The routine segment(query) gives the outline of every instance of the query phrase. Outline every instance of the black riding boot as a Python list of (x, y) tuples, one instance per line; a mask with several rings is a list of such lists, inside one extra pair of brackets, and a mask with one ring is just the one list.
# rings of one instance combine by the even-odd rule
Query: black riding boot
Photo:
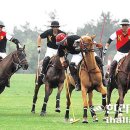
[(104, 86), (106, 86), (106, 82), (104, 76), (103, 64), (101, 58), (97, 56), (95, 56), (95, 57), (97, 64), (101, 71), (102, 77), (102, 81)]
[(115, 77), (115, 73), (117, 65), (117, 61), (114, 60), (111, 64), (110, 68), (109, 79), (110, 83), (112, 79), (113, 78)]
[(78, 74), (77, 65), (76, 67), (75, 63), (71, 62), (69, 66), (70, 71), (71, 75), (73, 78), (75, 82), (75, 90), (77, 91), (81, 90), (80, 81)]
[(41, 75), (39, 76), (41, 76), (43, 83), (45, 80), (45, 76), (47, 69), (48, 63), (49, 65), (50, 57), (48, 56), (46, 57), (45, 57), (43, 61)]

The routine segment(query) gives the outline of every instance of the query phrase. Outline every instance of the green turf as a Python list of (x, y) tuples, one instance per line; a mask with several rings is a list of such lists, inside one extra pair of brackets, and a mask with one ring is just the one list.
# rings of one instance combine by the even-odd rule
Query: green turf
[[(61, 113), (56, 113), (55, 110), (55, 98), (57, 90), (58, 89), (55, 89), (50, 97), (47, 108), (47, 114), (44, 118), (39, 116), (41, 109), (43, 101), (44, 95), (44, 86), (41, 87), (38, 98), (38, 101), (36, 105), (36, 113), (34, 114), (31, 113), (32, 100), (34, 88), (34, 77), (36, 76), (29, 74), (15, 74), (11, 79), (11, 86), (10, 88), (6, 88), (4, 92), (0, 95), (0, 130), (81, 130), (85, 130), (89, 129), (94, 130), (99, 130), (103, 129), (108, 130), (129, 130), (130, 128), (129, 129), (130, 124), (105, 124), (107, 123), (102, 121), (103, 117), (103, 113), (99, 112), (97, 114), (99, 121), (98, 123), (93, 123), (89, 112), (88, 119), (89, 123), (87, 124), (82, 124), (82, 119), (83, 109), (82, 103), (81, 92), (74, 92), (72, 96), (72, 102), (76, 118), (80, 118), (80, 121), (74, 124), (70, 124), (69, 122), (64, 122), (64, 115), (66, 106), (65, 89), (63, 91), (61, 95)], [(100, 93), (94, 92), (94, 95), (93, 100), (94, 104), (101, 104), (101, 97)], [(112, 97), (112, 103), (116, 102), (118, 96), (116, 95), (118, 94), (116, 90), (114, 90)], [(128, 93), (125, 99), (125, 103), (129, 104), (130, 94), (130, 93)], [(130, 114), (126, 115), (126, 116), (130, 117)], [(72, 112), (70, 112), (71, 116), (72, 118)]]

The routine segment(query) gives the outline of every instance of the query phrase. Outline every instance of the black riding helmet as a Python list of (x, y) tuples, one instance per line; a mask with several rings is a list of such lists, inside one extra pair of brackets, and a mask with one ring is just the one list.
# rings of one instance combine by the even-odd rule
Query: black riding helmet
[(5, 24), (4, 26), (3, 22), (0, 21), (0, 27), (5, 27)]
[(121, 25), (130, 25), (129, 20), (127, 19), (123, 19), (120, 24)]
[(51, 27), (60, 27), (59, 22), (57, 21), (52, 21), (51, 24), (50, 28)]

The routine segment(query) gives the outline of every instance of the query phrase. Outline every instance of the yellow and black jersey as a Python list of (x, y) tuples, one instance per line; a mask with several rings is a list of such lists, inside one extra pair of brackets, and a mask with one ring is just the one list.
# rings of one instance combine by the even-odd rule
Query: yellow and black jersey
[[(53, 29), (48, 29), (50, 30), (47, 30), (40, 35), (40, 36), (42, 39), (47, 38), (47, 47), (53, 48), (54, 49), (58, 49), (58, 46), (56, 44), (56, 36), (53, 35)], [(58, 34), (61, 33), (66, 33), (60, 30), (58, 30)]]

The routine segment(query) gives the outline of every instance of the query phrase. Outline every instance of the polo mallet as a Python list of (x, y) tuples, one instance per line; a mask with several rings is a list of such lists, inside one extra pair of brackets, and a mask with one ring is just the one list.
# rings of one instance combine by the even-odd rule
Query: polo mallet
[[(71, 103), (71, 107), (73, 118), (70, 118), (70, 123), (72, 124), (77, 122), (81, 119), (76, 119), (75, 116), (74, 110), (72, 102), (70, 95), (69, 89), (67, 84), (65, 84), (65, 86), (67, 89), (69, 98)], [(66, 74), (67, 76), (67, 72), (66, 70)], [(67, 79), (66, 78), (66, 80), (67, 80)]]
[[(104, 21), (103, 22), (101, 34), (100, 33), (100, 38), (99, 42), (102, 43), (102, 38), (104, 31), (105, 24), (106, 18), (106, 16), (104, 16)], [(101, 48), (100, 51), (100, 56), (102, 60), (102, 62), (104, 62), (104, 58), (105, 58), (103, 54), (103, 48)]]
[(37, 66), (36, 77), (36, 85), (38, 85), (39, 73), (39, 66), (40, 62), (39, 64), (40, 60), (40, 51), (38, 54)]

